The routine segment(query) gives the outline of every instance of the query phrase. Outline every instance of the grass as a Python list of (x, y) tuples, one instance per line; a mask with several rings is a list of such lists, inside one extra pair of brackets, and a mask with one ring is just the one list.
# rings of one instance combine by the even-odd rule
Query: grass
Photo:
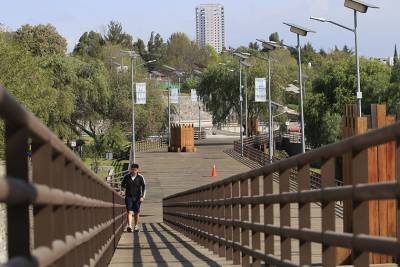
[(321, 174), (321, 169), (315, 168), (310, 168), (310, 170), (316, 173)]
[[(129, 164), (129, 162), (128, 160), (116, 161), (118, 160), (113, 160), (99, 159), (98, 162), (99, 166), (113, 166), (114, 168), (114, 173), (118, 173), (123, 171), (126, 169), (124, 169), (127, 164)], [(87, 158), (83, 159), (83, 161), (88, 168), (91, 168), (93, 163), (94, 163), (94, 158)], [(108, 174), (108, 173), (104, 171), (101, 171), (97, 173), (98, 176), (102, 178), (106, 177)]]

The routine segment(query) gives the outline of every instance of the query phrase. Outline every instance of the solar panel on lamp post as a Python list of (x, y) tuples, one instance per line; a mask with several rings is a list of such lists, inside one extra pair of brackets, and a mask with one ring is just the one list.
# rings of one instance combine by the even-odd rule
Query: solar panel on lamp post
[(271, 78), (271, 59), (270, 52), (274, 50), (279, 47), (281, 47), (279, 45), (273, 42), (269, 42), (261, 39), (257, 39), (257, 41), (261, 42), (264, 48), (267, 50), (268, 58), (266, 59), (268, 63), (268, 99), (269, 119), (269, 131), (268, 129), (269, 135), (269, 162), (272, 164), (274, 151), (273, 150), (273, 137), (274, 139), (273, 132), (273, 128), (272, 121), (273, 123), (272, 112), (272, 105)]
[(327, 22), (350, 31), (354, 33), (355, 43), (356, 70), (357, 84), (357, 93), (356, 93), (358, 109), (358, 114), (360, 118), (362, 115), (362, 94), (361, 90), (360, 69), (360, 64), (358, 52), (358, 34), (357, 29), (358, 25), (357, 16), (357, 12), (363, 13), (367, 13), (368, 8), (380, 8), (378, 7), (361, 1), (355, 0), (345, 0), (344, 6), (354, 11), (354, 28), (348, 27), (336, 22), (320, 17), (310, 17), (310, 19), (315, 20), (321, 22)]
[(297, 36), (297, 41), (298, 59), (299, 73), (300, 95), (300, 105), (301, 127), (301, 137), (302, 149), (302, 153), (305, 153), (305, 142), (304, 121), (304, 104), (303, 95), (302, 74), (302, 68), (301, 55), (300, 36), (307, 36), (308, 32), (315, 33), (315, 31), (306, 28), (292, 23), (282, 22), (286, 25), (290, 27), (290, 31), (296, 34)]

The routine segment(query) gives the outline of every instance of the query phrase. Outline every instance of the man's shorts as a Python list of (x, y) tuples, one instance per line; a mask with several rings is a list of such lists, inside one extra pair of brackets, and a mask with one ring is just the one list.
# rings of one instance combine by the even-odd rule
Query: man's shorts
[(141, 206), (140, 198), (135, 198), (128, 196), (125, 197), (125, 202), (127, 210), (130, 211), (131, 211), (136, 214), (139, 213), (140, 213), (140, 204)]

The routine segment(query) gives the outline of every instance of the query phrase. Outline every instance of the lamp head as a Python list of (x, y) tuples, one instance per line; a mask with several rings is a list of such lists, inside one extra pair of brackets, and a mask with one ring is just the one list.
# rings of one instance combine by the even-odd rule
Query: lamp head
[(246, 62), (242, 61), (241, 60), (241, 64), (244, 66), (250, 68), (248, 67), (252, 67), (252, 65)]
[(246, 56), (241, 53), (236, 52), (232, 54), (234, 55), (234, 56), (241, 60), (244, 60), (248, 58), (248, 56)]
[(308, 29), (304, 27), (300, 26), (290, 23), (283, 22), (283, 24), (284, 24), (290, 27), (290, 31), (297, 34), (302, 36), (306, 36), (309, 32), (315, 33), (315, 31)]
[(321, 22), (326, 22), (327, 20), (325, 18), (321, 17), (315, 17), (311, 16), (310, 19), (315, 20)]
[(358, 0), (345, 0), (344, 6), (353, 10), (357, 11), (361, 13), (366, 13), (369, 7), (370, 8), (378, 8), (378, 7)]

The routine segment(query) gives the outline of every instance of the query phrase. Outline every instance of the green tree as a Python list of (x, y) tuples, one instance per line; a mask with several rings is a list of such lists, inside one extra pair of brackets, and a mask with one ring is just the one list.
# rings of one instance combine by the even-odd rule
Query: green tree
[(139, 38), (134, 44), (134, 47), (135, 49), (139, 54), (142, 58), (145, 58), (147, 54), (146, 47), (143, 40)]
[(165, 64), (166, 58), (166, 49), (167, 45), (164, 41), (160, 34), (152, 32), (148, 42), (147, 49), (148, 47), (148, 52), (146, 60), (156, 60), (156, 62), (148, 65), (147, 66), (149, 70), (159, 70), (161, 69), (163, 64)]
[(390, 82), (393, 83), (400, 83), (400, 62), (397, 62), (392, 68)]
[(57, 31), (55, 27), (49, 24), (45, 25), (41, 24), (36, 26), (32, 26), (28, 24), (24, 25), (15, 32), (15, 40), (23, 47), (27, 50), (31, 52), (33, 56), (60, 55), (64, 55), (66, 51), (67, 45), (66, 39), (60, 35)]
[(107, 31), (104, 37), (104, 39), (112, 44), (116, 45), (120, 45), (124, 48), (129, 49), (133, 49), (133, 39), (131, 35), (123, 31), (123, 28), (121, 23), (116, 21), (112, 21), (108, 24), (107, 29)]
[(201, 48), (194, 42), (189, 39), (186, 34), (177, 32), (171, 35), (169, 39), (167, 44), (166, 55), (166, 60), (168, 64), (187, 73), (188, 74), (192, 73), (192, 70), (195, 69), (197, 63), (198, 64), (207, 65), (209, 54), (206, 48)]
[(250, 42), (249, 44), (249, 48), (255, 50), (259, 50), (259, 46), (257, 42)]
[(88, 32), (85, 32), (79, 39), (78, 43), (75, 47), (73, 51), (73, 55), (87, 56), (95, 58), (100, 58), (101, 56), (102, 51), (103, 47), (105, 44), (105, 42), (101, 34), (92, 31)]
[(394, 56), (394, 64), (395, 66), (398, 62), (399, 57), (398, 56), (397, 50), (397, 46), (395, 43)]
[[(314, 146), (318, 146), (330, 143), (338, 140), (341, 136), (340, 129), (340, 118), (343, 114), (344, 110), (346, 104), (352, 104), (356, 103), (355, 93), (356, 89), (356, 80), (354, 68), (355, 64), (355, 59), (351, 54), (340, 51), (336, 51), (327, 56), (320, 67), (321, 70), (317, 77), (312, 80), (313, 87), (311, 92), (308, 91), (305, 106), (305, 133), (308, 142)], [(364, 114), (370, 114), (370, 105), (374, 103), (382, 103), (386, 101), (385, 95), (389, 86), (390, 70), (388, 66), (376, 61), (361, 58), (360, 62), (361, 78), (361, 86), (363, 94), (363, 104), (362, 108)]]
[(271, 33), (269, 37), (269, 41), (271, 41), (279, 43), (281, 42), (278, 32), (275, 32)]

